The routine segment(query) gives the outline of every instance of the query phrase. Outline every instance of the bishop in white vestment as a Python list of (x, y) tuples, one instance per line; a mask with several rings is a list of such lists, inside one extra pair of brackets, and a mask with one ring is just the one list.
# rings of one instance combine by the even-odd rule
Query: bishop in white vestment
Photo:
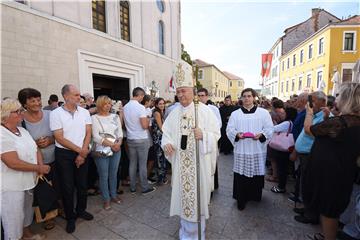
[[(209, 108), (205, 105), (199, 102), (198, 111), (198, 128), (195, 128), (195, 107), (193, 102), (194, 92), (191, 71), (189, 75), (181, 76), (182, 69), (178, 69), (179, 73), (176, 77), (176, 93), (179, 99), (181, 105), (173, 110), (166, 119), (162, 128), (163, 134), (161, 145), (172, 167), (172, 190), (170, 210), (170, 216), (178, 215), (181, 219), (180, 239), (197, 239), (197, 211), (198, 207), (197, 200), (197, 191), (200, 190), (200, 203), (202, 223), (202, 239), (205, 239), (205, 219), (209, 218), (209, 211), (208, 206), (210, 202), (210, 198), (212, 181), (212, 176), (215, 171), (215, 166), (216, 162), (212, 154), (217, 151), (217, 142), (220, 137), (220, 133), (216, 118)], [(199, 139), (200, 163), (200, 189), (197, 189), (196, 154), (196, 139)]]

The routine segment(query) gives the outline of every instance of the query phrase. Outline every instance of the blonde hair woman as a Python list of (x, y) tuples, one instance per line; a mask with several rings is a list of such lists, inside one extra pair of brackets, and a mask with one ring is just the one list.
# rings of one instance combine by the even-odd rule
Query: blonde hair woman
[(106, 96), (98, 96), (96, 103), (98, 113), (92, 116), (92, 130), (93, 140), (96, 145), (97, 156), (95, 156), (95, 161), (99, 175), (99, 183), (102, 196), (104, 203), (104, 209), (107, 210), (111, 208), (110, 201), (114, 203), (120, 204), (122, 200), (118, 197), (116, 192), (117, 188), (117, 175), (121, 154), (120, 148), (123, 136), (121, 122), (119, 116), (110, 112), (112, 106), (112, 102), (110, 98)]
[(16, 100), (10, 98), (1, 102), (1, 176), (2, 180), (1, 199), (1, 205), (2, 221), (4, 229), (4, 239), (42, 239), (44, 236), (32, 233), (29, 228), (33, 219), (33, 210), (32, 205), (33, 199), (31, 191), (35, 186), (35, 180), (36, 174), (45, 174), (49, 173), (50, 169), (49, 165), (44, 165), (41, 153), (31, 135), (23, 128), (18, 126), (23, 119), (23, 110), (20, 103)]
[(323, 237), (327, 240), (335, 240), (338, 227), (338, 219), (340, 215), (346, 208), (350, 200), (352, 189), (357, 173), (357, 159), (360, 155), (360, 83), (350, 83), (342, 85), (339, 96), (336, 101), (340, 112), (339, 116), (330, 118), (318, 124), (311, 126), (311, 121), (307, 121), (307, 118), (312, 118), (312, 108), (307, 106), (307, 114), (303, 128), (310, 128), (311, 133), (315, 138), (311, 151), (307, 169), (304, 174), (304, 181), (303, 196), (304, 202), (310, 209), (319, 213), (321, 218), (323, 234), (317, 234), (314, 239)]

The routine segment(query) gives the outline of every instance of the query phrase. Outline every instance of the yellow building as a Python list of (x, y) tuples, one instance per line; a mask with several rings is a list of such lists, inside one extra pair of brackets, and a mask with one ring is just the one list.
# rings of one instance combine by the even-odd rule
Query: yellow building
[(280, 81), (278, 95), (281, 99), (287, 99), (293, 94), (297, 94), (304, 91), (310, 91), (322, 90), (327, 94), (331, 94), (333, 86), (332, 78), (337, 71), (340, 77), (340, 82), (352, 81), (353, 69), (355, 63), (360, 57), (360, 38), (359, 34), (360, 24), (360, 16), (357, 15), (351, 18), (334, 23), (330, 23), (319, 30), (280, 58)]
[(241, 78), (231, 73), (224, 71), (222, 72), (228, 77), (229, 81), (229, 96), (230, 94), (233, 101), (237, 101), (240, 96), (242, 91), (244, 88), (244, 80)]
[(202, 86), (208, 90), (209, 94), (209, 99), (210, 99), (214, 102), (216, 102), (223, 101), (225, 97), (229, 94), (229, 80), (225, 74), (213, 64), (210, 64), (203, 61), (199, 59), (196, 59), (193, 64), (198, 67), (198, 80)]

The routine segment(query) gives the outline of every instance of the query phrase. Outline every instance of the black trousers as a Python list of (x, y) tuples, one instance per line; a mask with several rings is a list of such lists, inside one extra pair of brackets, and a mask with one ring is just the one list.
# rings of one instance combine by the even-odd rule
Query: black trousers
[(306, 172), (308, 167), (309, 158), (309, 154), (299, 154), (300, 166), (301, 171), (300, 180), (300, 187), (302, 194), (304, 202), (304, 206), (305, 210), (304, 216), (312, 220), (318, 220), (320, 216), (318, 215), (320, 214), (313, 211), (309, 208), (309, 204), (304, 196), (306, 191), (307, 191), (306, 186), (304, 183), (305, 175)]
[[(78, 168), (76, 167), (75, 160), (78, 154), (76, 152), (69, 150), (56, 147), (55, 150), (55, 158), (60, 187), (63, 199), (64, 209), (67, 220), (74, 219), (76, 218), (76, 214), (77, 213), (80, 214), (84, 212), (87, 206), (87, 183), (88, 163), (87, 161)], [(75, 213), (74, 208), (74, 193), (76, 187), (77, 193), (76, 213)]]
[(96, 182), (99, 178), (97, 169), (94, 158), (89, 154), (86, 159), (86, 161), (88, 164), (88, 171), (87, 189), (96, 189)]
[(276, 156), (275, 160), (276, 159), (278, 174), (278, 180), (279, 178), (278, 187), (281, 189), (285, 189), (286, 187), (288, 173), (289, 165), (289, 153), (287, 152), (283, 152), (275, 150), (272, 150), (276, 152), (275, 156)]
[(299, 166), (297, 170), (295, 170), (296, 183), (295, 181), (294, 191), (295, 197), (298, 198), (300, 197), (300, 183), (301, 169)]
[(216, 162), (216, 167), (214, 177), (214, 188), (215, 190), (219, 188), (218, 175), (218, 167)]
[(126, 148), (127, 148), (126, 144), (126, 140), (124, 137), (123, 142), (123, 143), (121, 146), (121, 158), (118, 171), (118, 187), (119, 185), (121, 180), (127, 180), (127, 179), (129, 175), (129, 160)]

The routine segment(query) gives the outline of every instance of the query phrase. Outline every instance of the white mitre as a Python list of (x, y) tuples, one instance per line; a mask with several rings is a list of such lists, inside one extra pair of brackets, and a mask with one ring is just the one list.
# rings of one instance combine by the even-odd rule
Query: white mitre
[(182, 60), (178, 61), (175, 67), (175, 86), (176, 88), (185, 87), (194, 87), (194, 84), (192, 70), (192, 66), (186, 62)]

